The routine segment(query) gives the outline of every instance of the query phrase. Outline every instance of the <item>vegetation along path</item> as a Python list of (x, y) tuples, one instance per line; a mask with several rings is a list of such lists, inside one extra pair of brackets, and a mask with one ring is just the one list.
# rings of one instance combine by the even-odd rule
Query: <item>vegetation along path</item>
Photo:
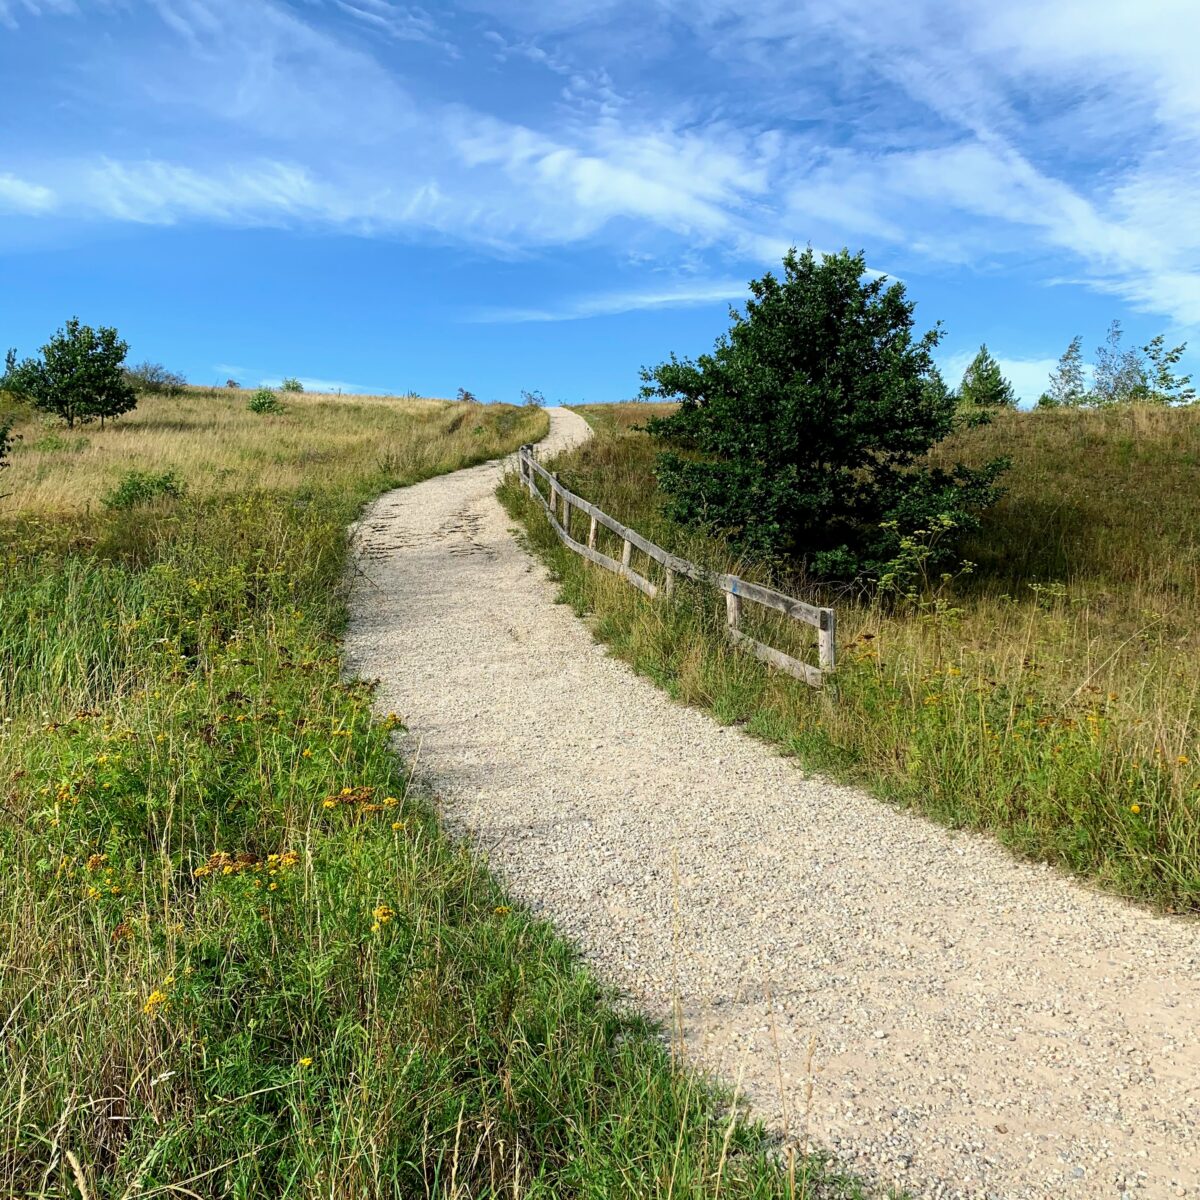
[[(493, 463), (386, 494), (369, 509), (359, 529), (361, 564), (347, 646), (352, 668), (382, 681), (379, 704), (405, 714), (419, 770), (433, 778), (449, 821), (478, 838), (518, 896), (576, 940), (603, 975), (679, 1033), (694, 1061), (738, 1083), (759, 1113), (797, 1139), (811, 1139), (867, 1178), (904, 1185), (913, 1195), (992, 1197), (1165, 1197), (1200, 1194), (1200, 927), (1096, 893), (1048, 869), (1014, 860), (988, 838), (948, 830), (802, 771), (766, 747), (679, 704), (605, 654), (514, 540), (494, 492), (502, 469)], [(588, 436), (581, 417), (553, 410), (547, 452)]]

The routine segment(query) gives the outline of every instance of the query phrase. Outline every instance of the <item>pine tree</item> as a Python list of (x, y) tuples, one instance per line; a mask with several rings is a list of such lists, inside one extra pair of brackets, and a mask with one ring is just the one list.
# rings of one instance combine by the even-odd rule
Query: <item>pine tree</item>
[(960, 401), (966, 405), (982, 408), (1015, 407), (1016, 401), (1011, 384), (1004, 378), (999, 365), (984, 344), (965, 371), (959, 390)]

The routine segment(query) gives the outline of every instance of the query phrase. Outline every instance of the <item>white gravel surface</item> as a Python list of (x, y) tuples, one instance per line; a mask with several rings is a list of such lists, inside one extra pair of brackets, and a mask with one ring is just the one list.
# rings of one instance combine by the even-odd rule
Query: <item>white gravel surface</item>
[[(387, 494), (372, 506), (357, 530), (361, 555), (346, 646), (351, 670), (382, 681), (378, 704), (406, 717), (407, 749), (434, 784), (447, 820), (477, 838), (517, 896), (579, 944), (598, 970), (648, 1012), (680, 1028), (696, 1063), (740, 1083), (766, 1120), (832, 1150), (846, 1166), (876, 1181), (934, 1197), (1200, 1197), (1200, 925), (1150, 914), (1036, 866), (1015, 861), (985, 837), (952, 832), (804, 771), (765, 746), (676, 703), (608, 655), (556, 596), (543, 568), (518, 549), (494, 492), (503, 468), (493, 463)], [(553, 409), (546, 453), (588, 436), (581, 417)]]

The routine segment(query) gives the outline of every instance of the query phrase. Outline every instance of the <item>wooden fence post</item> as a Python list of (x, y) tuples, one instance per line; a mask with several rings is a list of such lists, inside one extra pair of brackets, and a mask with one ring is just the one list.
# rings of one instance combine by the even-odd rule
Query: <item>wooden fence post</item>
[(571, 531), (570, 521), (571, 517), (571, 505), (565, 493), (562, 496), (562, 525), (565, 533), (570, 537)]
[(740, 597), (732, 592), (726, 592), (726, 610), (728, 626), (732, 631), (737, 631), (740, 623), (742, 602)]
[(666, 568), (665, 575), (665, 579), (663, 591), (668, 596), (672, 594), (675, 584), (675, 571), (670, 568)]
[(587, 543), (588, 548), (594, 550), (596, 545), (598, 524), (594, 515), (591, 515)]
[(821, 609), (820, 614), (820, 620), (818, 640), (819, 652), (819, 665), (823, 671), (833, 671), (836, 664), (836, 618), (834, 609)]
[(628, 571), (631, 563), (632, 548), (632, 543), (627, 539), (623, 540), (622, 557), (622, 567)]

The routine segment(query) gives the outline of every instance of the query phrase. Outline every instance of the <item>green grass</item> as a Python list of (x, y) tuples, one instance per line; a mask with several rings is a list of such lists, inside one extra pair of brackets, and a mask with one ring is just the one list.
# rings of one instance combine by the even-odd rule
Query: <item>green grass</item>
[[(510, 481), (501, 494), (562, 582), (564, 597), (592, 620), (598, 637), (681, 700), (710, 708), (722, 722), (739, 723), (814, 767), (871, 784), (883, 795), (951, 825), (990, 831), (1019, 854), (1055, 864), (1118, 892), (1176, 911), (1200, 910), (1200, 492), (1195, 483), (1200, 453), (1200, 410), (1125, 409), (1108, 412), (1001, 413), (994, 425), (960, 434), (945, 452), (980, 462), (999, 452), (1014, 457), (1007, 493), (965, 555), (977, 563), (974, 572), (899, 609), (820, 589), (770, 564), (734, 560), (726, 546), (666, 522), (653, 477), (655, 445), (635, 428), (647, 405), (581, 407), (598, 437), (554, 463), (564, 484), (665, 547), (707, 565), (774, 582), (792, 593), (835, 605), (838, 612), (840, 661), (835, 688), (817, 693), (730, 648), (718, 599), (704, 588), (681, 584), (671, 602), (648, 602), (632, 588), (560, 547), (535, 505)], [(768, 642), (814, 661), (811, 630), (746, 608)]]
[[(0, 1195), (99, 1199), (169, 1195), (256, 1197), (779, 1197), (859, 1194), (811, 1158), (783, 1152), (671, 1055), (657, 1031), (621, 1009), (549, 927), (512, 905), (480, 860), (446, 837), (389, 745), (398, 718), (374, 719), (370, 685), (341, 677), (347, 526), (371, 494), (534, 441), (546, 428), (541, 412), (407, 404), (371, 410), (369, 434), (325, 461), (318, 434), (288, 433), (287, 487), (220, 490), (198, 465), (182, 498), (163, 497), (127, 510), (78, 507), (79, 481), (37, 484), (43, 504), (0, 522)], [(184, 399), (181, 422), (166, 403), (142, 414), (151, 468), (190, 463), (185, 439), (207, 436), (193, 397)], [(233, 429), (221, 453), (236, 459), (244, 402), (213, 397), (215, 420)], [(130, 431), (87, 432), (96, 454)], [(88, 487), (112, 478), (100, 458)]]

